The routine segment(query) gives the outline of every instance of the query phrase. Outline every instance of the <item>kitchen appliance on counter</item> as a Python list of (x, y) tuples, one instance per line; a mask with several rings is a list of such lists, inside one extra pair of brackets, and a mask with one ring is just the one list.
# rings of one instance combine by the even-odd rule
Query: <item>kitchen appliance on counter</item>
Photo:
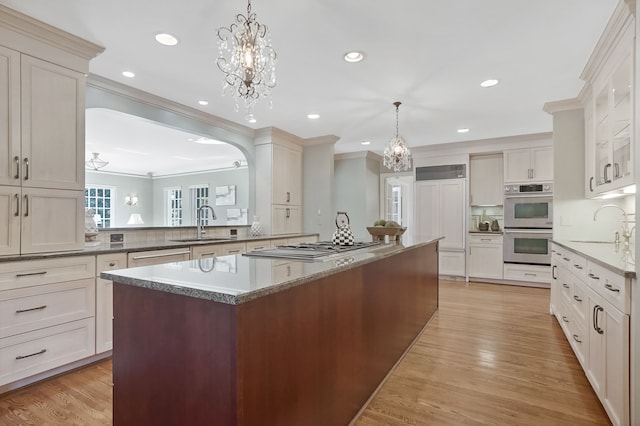
[(336, 245), (329, 241), (321, 241), (319, 242), (314, 242), (291, 245), (283, 245), (272, 249), (254, 250), (242, 254), (245, 256), (294, 259), (294, 260), (323, 261), (329, 256), (369, 247), (381, 244), (377, 241), (371, 242), (354, 242), (353, 245)]
[(551, 257), (550, 242), (552, 238), (553, 210), (552, 183), (541, 184), (505, 185), (504, 218), (504, 238), (503, 242), (505, 263), (513, 263), (539, 265), (550, 265)]

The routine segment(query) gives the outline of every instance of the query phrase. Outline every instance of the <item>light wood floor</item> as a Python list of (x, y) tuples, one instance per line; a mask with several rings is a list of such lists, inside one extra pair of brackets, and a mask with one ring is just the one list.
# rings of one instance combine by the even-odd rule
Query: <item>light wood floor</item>
[[(441, 281), (440, 308), (419, 339), (355, 422), (358, 426), (381, 425), (605, 425), (610, 422), (590, 386), (557, 323), (548, 313), (549, 290), (535, 288)], [(104, 361), (82, 369), (0, 397), (0, 425), (111, 425), (111, 361)]]

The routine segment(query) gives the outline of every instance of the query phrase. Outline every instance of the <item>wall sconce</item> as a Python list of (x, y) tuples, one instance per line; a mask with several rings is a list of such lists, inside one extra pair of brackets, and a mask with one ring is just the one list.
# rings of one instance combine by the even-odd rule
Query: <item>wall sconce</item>
[(129, 194), (125, 196), (125, 204), (131, 206), (137, 205), (138, 201), (138, 197), (134, 194)]

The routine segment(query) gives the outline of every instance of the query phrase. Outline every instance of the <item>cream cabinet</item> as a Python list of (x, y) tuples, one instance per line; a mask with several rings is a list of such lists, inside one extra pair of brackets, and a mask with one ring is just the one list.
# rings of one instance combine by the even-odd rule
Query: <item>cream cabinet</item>
[(553, 274), (550, 310), (554, 313), (584, 370), (586, 375), (614, 425), (629, 425), (630, 419), (630, 280), (569, 249), (553, 244), (552, 249)]
[(95, 260), (91, 255), (64, 258), (0, 263), (0, 364), (0, 386), (15, 382), (95, 354)]
[(126, 253), (114, 253), (112, 254), (105, 254), (96, 256), (96, 349), (96, 353), (102, 353), (113, 349), (113, 282), (99, 277), (101, 272), (119, 269), (123, 269), (127, 267), (127, 257)]
[(503, 279), (508, 280), (534, 283), (542, 287), (549, 287), (551, 279), (551, 270), (550, 266), (540, 265), (503, 263)]
[(583, 98), (585, 121), (585, 175), (587, 197), (593, 197), (613, 190), (617, 190), (634, 183), (633, 165), (634, 161), (635, 69), (635, 16), (626, 4), (620, 4), (605, 29), (581, 76), (586, 81)]
[(473, 156), (470, 159), (470, 177), (469, 181), (470, 191), (470, 204), (473, 206), (480, 206), (503, 205), (504, 184), (503, 171), (503, 158), (502, 154)]
[(439, 242), (439, 272), (443, 275), (465, 276), (465, 259), (466, 255), (465, 248), (465, 179), (449, 179), (447, 180), (417, 181), (416, 186), (416, 235), (429, 236), (442, 236), (445, 238)]
[(302, 147), (292, 143), (261, 143), (256, 146), (256, 214), (261, 218), (265, 233), (272, 235), (280, 235), (300, 233), (302, 229)]
[(155, 265), (159, 264), (177, 262), (189, 260), (191, 255), (191, 249), (182, 247), (184, 248), (167, 249), (153, 250), (127, 253), (127, 264), (129, 268), (133, 267)]
[(0, 46), (0, 170), (0, 185), (15, 185), (20, 177), (19, 171), (21, 158), (20, 153), (20, 78), (20, 53), (16, 51)]
[(470, 234), (468, 247), (469, 246), (467, 262), (468, 262), (468, 270), (467, 274), (469, 278), (503, 279), (503, 235), (479, 234)]
[(551, 146), (544, 146), (542, 147), (529, 148), (504, 151), (504, 183), (510, 183), (543, 182), (553, 180), (553, 150)]

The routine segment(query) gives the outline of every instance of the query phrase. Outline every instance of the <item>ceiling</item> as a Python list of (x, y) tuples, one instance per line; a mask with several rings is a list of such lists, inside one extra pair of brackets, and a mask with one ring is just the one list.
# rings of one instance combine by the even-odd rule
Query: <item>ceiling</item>
[[(255, 129), (274, 126), (304, 138), (331, 135), (340, 137), (335, 148), (337, 153), (369, 150), (380, 154), (396, 130), (394, 101), (401, 101), (398, 130), (411, 147), (552, 131), (552, 117), (541, 110), (545, 102), (576, 97), (584, 83), (578, 78), (616, 5), (618, 0), (459, 0), (455, 1), (415, 0), (382, 1), (328, 0), (252, 0), (258, 21), (267, 25), (278, 57), (277, 71), (278, 85), (272, 90), (273, 108), (266, 102), (257, 104), (255, 125), (245, 121), (245, 112), (235, 112), (233, 98), (222, 95), (222, 74), (214, 63), (218, 54), (216, 28), (230, 25), (237, 13), (246, 13), (246, 2), (235, 0), (190, 0), (186, 3), (166, 0), (53, 1), (47, 0), (0, 0), (3, 4), (107, 48), (90, 63), (91, 73), (137, 88)], [(165, 31), (178, 37), (179, 45), (168, 48), (155, 42), (154, 35)], [(362, 50), (366, 56), (363, 62), (348, 64), (341, 57), (349, 50)], [(482, 88), (478, 83), (493, 77), (501, 82), (493, 88)], [(137, 74), (132, 80), (121, 76), (126, 69)], [(307, 119), (309, 112), (321, 115), (318, 120)], [(206, 107), (197, 104), (202, 98), (210, 101)], [(469, 133), (457, 133), (458, 128), (469, 128)]]

